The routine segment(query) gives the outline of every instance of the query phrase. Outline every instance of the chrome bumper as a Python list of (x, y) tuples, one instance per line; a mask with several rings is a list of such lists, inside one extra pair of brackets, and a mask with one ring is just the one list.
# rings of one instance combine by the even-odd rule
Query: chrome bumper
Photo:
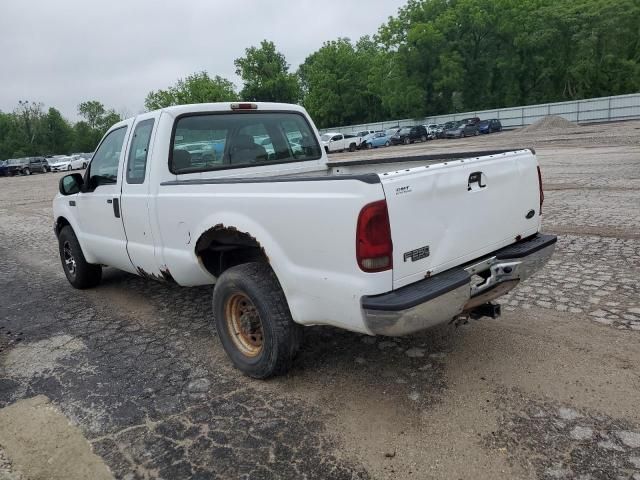
[[(375, 296), (363, 297), (361, 301), (366, 325), (371, 332), (377, 335), (397, 336), (409, 334), (451, 321), (459, 315), (507, 293), (521, 281), (527, 279), (544, 266), (553, 254), (557, 238), (555, 236), (538, 234), (534, 237), (497, 251), (483, 258), (389, 293)], [(478, 283), (473, 282), (474, 275), (481, 275), (484, 280)]]

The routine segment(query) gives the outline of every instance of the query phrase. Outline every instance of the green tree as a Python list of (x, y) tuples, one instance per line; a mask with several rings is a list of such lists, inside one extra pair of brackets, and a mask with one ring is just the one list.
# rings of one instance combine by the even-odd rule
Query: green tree
[(78, 111), (79, 115), (83, 117), (88, 124), (90, 128), (94, 129), (99, 127), (99, 125), (106, 113), (105, 107), (102, 103), (98, 101), (93, 100), (83, 102), (78, 105)]
[(43, 147), (40, 153), (46, 154), (51, 153), (56, 154), (66, 152), (70, 150), (73, 139), (73, 131), (69, 123), (65, 120), (57, 109), (50, 107), (44, 119), (45, 125), (44, 142)]
[(298, 76), (289, 72), (289, 67), (283, 54), (277, 51), (274, 43), (263, 39), (259, 47), (250, 47), (245, 50), (245, 56), (235, 60), (236, 72), (243, 80), (244, 86), (240, 93), (240, 97), (245, 100), (296, 103), (300, 100), (301, 92)]
[(303, 103), (319, 126), (324, 127), (354, 123), (377, 119), (380, 103), (376, 88), (368, 81), (372, 59), (370, 58), (372, 46), (366, 39), (354, 46), (348, 38), (341, 38), (334, 41), (325, 42), (321, 48), (306, 58), (298, 70), (304, 94)]
[(73, 135), (72, 150), (76, 152), (90, 152), (94, 151), (103, 134), (99, 130), (91, 128), (87, 122), (83, 121), (80, 121), (73, 125)]
[(178, 80), (176, 84), (164, 90), (151, 91), (147, 96), (145, 100), (145, 107), (149, 110), (153, 110), (162, 108), (173, 105), (215, 102), (232, 101), (237, 100), (238, 97), (232, 82), (217, 75), (212, 79), (208, 73), (204, 71), (192, 74), (183, 79)]

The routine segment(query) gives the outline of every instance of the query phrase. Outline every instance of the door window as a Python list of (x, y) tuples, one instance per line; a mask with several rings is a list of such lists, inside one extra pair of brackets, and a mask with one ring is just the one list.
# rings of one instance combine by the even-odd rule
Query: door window
[(100, 185), (113, 184), (117, 183), (119, 161), (127, 130), (127, 127), (121, 127), (109, 133), (102, 142), (98, 148), (90, 164), (89, 171), (89, 186), (94, 189)]
[(136, 125), (131, 142), (127, 164), (127, 173), (126, 178), (128, 184), (140, 184), (144, 182), (149, 146), (154, 123), (154, 119), (148, 119), (140, 122)]

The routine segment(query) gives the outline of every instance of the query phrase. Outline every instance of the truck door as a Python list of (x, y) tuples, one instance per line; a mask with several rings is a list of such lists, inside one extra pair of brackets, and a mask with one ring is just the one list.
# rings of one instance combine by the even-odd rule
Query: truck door
[(113, 130), (105, 136), (95, 153), (85, 175), (85, 190), (77, 195), (78, 216), (80, 232), (86, 249), (96, 262), (130, 272), (135, 272), (126, 250), (126, 237), (121, 216), (120, 201), (121, 184), (119, 173), (123, 164), (125, 145), (130, 127), (130, 123)]
[(127, 250), (131, 261), (139, 274), (145, 276), (149, 275), (159, 278), (167, 275), (166, 269), (162, 272), (160, 262), (156, 260), (154, 252), (154, 241), (150, 219), (150, 170), (147, 161), (152, 158), (153, 140), (155, 136), (157, 120), (160, 115), (156, 112), (141, 115), (136, 118), (132, 128), (132, 132), (126, 157), (126, 167), (122, 173), (122, 193), (121, 197), (122, 217), (127, 238)]
[(330, 145), (329, 150), (332, 151), (337, 151), (345, 149), (344, 144), (345, 142), (342, 134), (337, 134), (332, 137), (332, 142)]

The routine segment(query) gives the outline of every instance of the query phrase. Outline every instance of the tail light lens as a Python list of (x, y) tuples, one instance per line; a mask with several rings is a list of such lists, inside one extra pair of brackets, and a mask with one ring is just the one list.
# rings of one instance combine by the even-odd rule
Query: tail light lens
[(539, 207), (540, 205), (539, 215), (542, 215), (542, 207), (544, 199), (544, 195), (543, 188), (542, 178), (540, 166), (537, 166), (538, 179), (539, 185)]
[(386, 201), (382, 200), (364, 206), (358, 216), (356, 236), (356, 252), (358, 265), (364, 272), (378, 272), (388, 270), (392, 268), (392, 253), (393, 251), (390, 228), (388, 211)]

